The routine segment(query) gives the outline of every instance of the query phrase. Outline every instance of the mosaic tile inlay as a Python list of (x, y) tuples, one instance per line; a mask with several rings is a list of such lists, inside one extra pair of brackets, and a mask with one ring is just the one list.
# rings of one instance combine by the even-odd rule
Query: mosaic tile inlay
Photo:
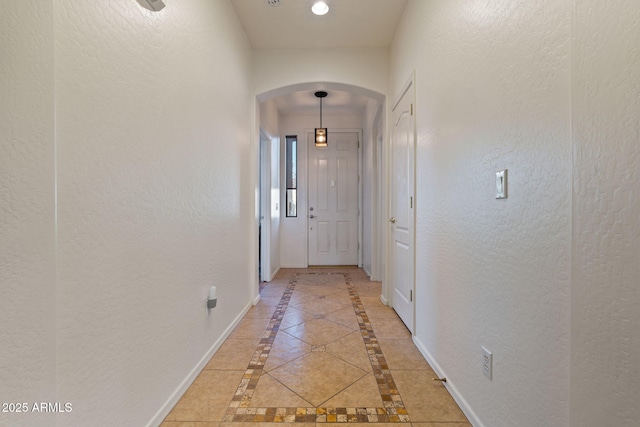
[[(348, 273), (304, 273), (312, 275), (331, 275), (342, 276), (347, 287), (359, 326), (360, 333), (364, 342), (383, 403), (383, 407), (342, 407), (338, 408), (320, 407), (250, 407), (250, 403), (288, 306), (299, 278), (300, 273), (295, 273), (290, 281), (248, 366), (222, 421), (227, 422), (305, 422), (332, 423), (367, 422), (404, 423), (411, 421), (380, 347), (364, 307)], [(312, 351), (324, 351), (326, 346), (314, 346)]]

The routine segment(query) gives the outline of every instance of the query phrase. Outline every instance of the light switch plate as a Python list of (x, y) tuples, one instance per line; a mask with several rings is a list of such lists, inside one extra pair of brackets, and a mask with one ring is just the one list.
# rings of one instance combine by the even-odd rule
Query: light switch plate
[(502, 199), (507, 198), (507, 169), (496, 172), (496, 199)]

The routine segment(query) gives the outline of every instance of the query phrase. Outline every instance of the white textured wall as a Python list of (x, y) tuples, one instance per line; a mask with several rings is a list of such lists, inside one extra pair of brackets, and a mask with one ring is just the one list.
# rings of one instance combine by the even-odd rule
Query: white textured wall
[(572, 427), (616, 426), (627, 427), (640, 425), (640, 297), (640, 4), (633, 0), (614, 1), (575, 0), (573, 64), (573, 145), (574, 149), (573, 238), (574, 251), (573, 258), (571, 374)]
[[(283, 212), (281, 227), (281, 267), (306, 267), (308, 263), (308, 237), (307, 224), (309, 211), (307, 194), (308, 178), (308, 148), (307, 131), (312, 131), (317, 125), (319, 116), (301, 115), (283, 115), (280, 122), (281, 130), (282, 152), (284, 152), (285, 135), (298, 135), (298, 217), (285, 217)], [(323, 125), (327, 127), (329, 133), (346, 129), (353, 130), (362, 128), (363, 121), (361, 115), (323, 115)], [(284, 182), (284, 159), (281, 161), (281, 182)], [(284, 205), (284, 190), (281, 195), (281, 205)]]
[(388, 81), (388, 69), (389, 63), (388, 50), (384, 48), (370, 48), (368, 49), (306, 49), (258, 50), (254, 52), (254, 94), (259, 95), (272, 90), (296, 84), (324, 82), (347, 84), (377, 92), (386, 96)]
[(279, 135), (279, 113), (275, 101), (272, 99), (266, 101), (259, 104), (260, 114), (260, 128), (264, 130), (267, 134), (271, 136), (275, 136)]
[[(58, 178), (58, 398), (75, 404), (73, 413), (62, 416), (64, 426), (142, 426), (156, 417), (156, 411), (168, 411), (174, 395), (216, 345), (226, 329), (250, 302), (256, 268), (252, 256), (255, 241), (253, 193), (255, 167), (250, 149), (251, 109), (251, 51), (229, 2), (200, 0), (169, 2), (161, 13), (150, 13), (134, 1), (94, 2), (56, 1), (55, 19), (56, 115)], [(218, 306), (208, 314), (205, 302), (209, 286), (218, 286)]]
[[(410, 0), (391, 49), (391, 94), (394, 99), (414, 69), (416, 74), (417, 175), (416, 198), (417, 215), (416, 264), (416, 342), (448, 381), (448, 386), (466, 408), (477, 426), (561, 426), (569, 424), (569, 305), (571, 262), (570, 28), (571, 8), (570, 1), (458, 0)], [(508, 168), (509, 199), (495, 200), (495, 171)], [(494, 373), (492, 382), (483, 376), (481, 366), (481, 345), (494, 353)]]
[[(2, 1), (0, 13), (0, 292), (0, 403), (29, 403), (29, 411), (34, 402), (55, 401), (55, 297), (54, 220), (54, 130), (53, 41), (53, 6), (51, 1), (33, 0), (29, 1)], [(50, 426), (55, 424), (55, 415), (10, 414), (0, 412), (0, 426)]]

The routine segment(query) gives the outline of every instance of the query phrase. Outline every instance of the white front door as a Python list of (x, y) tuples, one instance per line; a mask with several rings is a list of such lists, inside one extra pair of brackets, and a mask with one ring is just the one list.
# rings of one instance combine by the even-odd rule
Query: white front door
[(358, 265), (358, 132), (329, 132), (328, 147), (315, 147), (313, 133), (309, 133), (309, 171), (308, 246), (309, 265)]
[(414, 162), (415, 132), (413, 110), (413, 83), (410, 83), (392, 111), (391, 162), (391, 184), (390, 213), (391, 237), (390, 241), (391, 267), (390, 275), (393, 307), (410, 331), (414, 333), (414, 181)]

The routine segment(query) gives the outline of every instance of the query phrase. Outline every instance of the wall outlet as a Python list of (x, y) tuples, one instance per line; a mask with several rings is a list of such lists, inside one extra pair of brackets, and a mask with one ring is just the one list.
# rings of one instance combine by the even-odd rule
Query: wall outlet
[(490, 380), (492, 380), (492, 360), (493, 356), (491, 352), (484, 347), (482, 347), (483, 358), (482, 361), (482, 366), (483, 374)]

